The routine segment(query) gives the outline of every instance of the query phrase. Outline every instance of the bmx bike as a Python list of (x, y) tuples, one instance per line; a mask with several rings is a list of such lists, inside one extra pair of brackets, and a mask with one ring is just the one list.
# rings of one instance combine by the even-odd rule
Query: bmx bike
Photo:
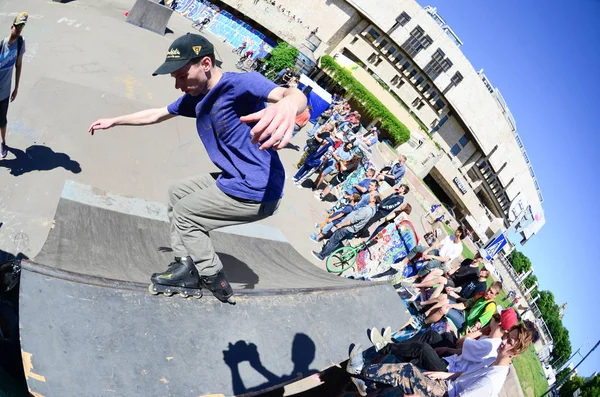
[(338, 275), (353, 267), (360, 251), (366, 249), (370, 258), (371, 254), (369, 248), (377, 242), (377, 237), (374, 238), (363, 242), (357, 246), (342, 246), (331, 253), (326, 260), (326, 269), (331, 273), (338, 274)]

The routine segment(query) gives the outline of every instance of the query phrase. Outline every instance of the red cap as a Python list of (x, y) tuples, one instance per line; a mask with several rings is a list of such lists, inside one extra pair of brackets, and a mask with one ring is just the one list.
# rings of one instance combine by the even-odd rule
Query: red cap
[(518, 320), (517, 315), (513, 308), (509, 308), (504, 310), (501, 312), (501, 324), (503, 329), (507, 331), (509, 330), (518, 323)]

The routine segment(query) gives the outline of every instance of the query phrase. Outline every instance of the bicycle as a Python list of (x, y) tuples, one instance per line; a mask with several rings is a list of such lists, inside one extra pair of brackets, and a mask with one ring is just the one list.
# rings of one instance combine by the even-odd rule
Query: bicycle
[(374, 239), (363, 242), (356, 247), (350, 246), (342, 246), (331, 253), (326, 260), (326, 269), (331, 273), (338, 274), (338, 275), (353, 267), (360, 251), (367, 249), (370, 259), (371, 255), (369, 248), (377, 242), (378, 238), (376, 236)]

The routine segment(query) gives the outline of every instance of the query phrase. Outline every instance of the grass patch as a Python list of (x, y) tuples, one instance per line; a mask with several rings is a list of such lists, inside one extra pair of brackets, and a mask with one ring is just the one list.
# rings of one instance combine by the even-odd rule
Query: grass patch
[(513, 364), (517, 374), (523, 393), (528, 397), (538, 397), (548, 390), (548, 384), (542, 369), (542, 365), (532, 345), (529, 349), (514, 359)]

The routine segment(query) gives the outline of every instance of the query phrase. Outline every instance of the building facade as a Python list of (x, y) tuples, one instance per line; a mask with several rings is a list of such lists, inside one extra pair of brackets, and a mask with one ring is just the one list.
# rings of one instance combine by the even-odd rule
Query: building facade
[[(300, 45), (310, 31), (318, 27), (317, 35), (322, 43), (314, 51), (315, 58), (328, 53), (344, 62), (353, 62), (367, 72), (355, 76), (359, 81), (367, 74), (387, 86), (387, 93), (418, 118), (426, 131), (414, 131), (413, 141), (398, 147), (399, 151), (414, 159), (409, 165), (421, 177), (444, 204), (453, 209), (457, 219), (475, 232), (481, 241), (485, 241), (499, 229), (507, 228), (526, 213), (535, 218), (534, 225), (519, 230), (525, 242), (544, 224), (542, 205), (543, 198), (533, 167), (517, 131), (516, 123), (500, 92), (481, 70), (476, 70), (460, 49), (463, 43), (435, 8), (421, 6), (413, 0), (307, 0), (300, 2), (276, 0), (276, 4), (262, 0), (224, 0), (226, 4), (241, 10), (259, 24), (274, 32), (287, 31), (281, 37)], [(291, 23), (284, 8), (303, 21)]]

